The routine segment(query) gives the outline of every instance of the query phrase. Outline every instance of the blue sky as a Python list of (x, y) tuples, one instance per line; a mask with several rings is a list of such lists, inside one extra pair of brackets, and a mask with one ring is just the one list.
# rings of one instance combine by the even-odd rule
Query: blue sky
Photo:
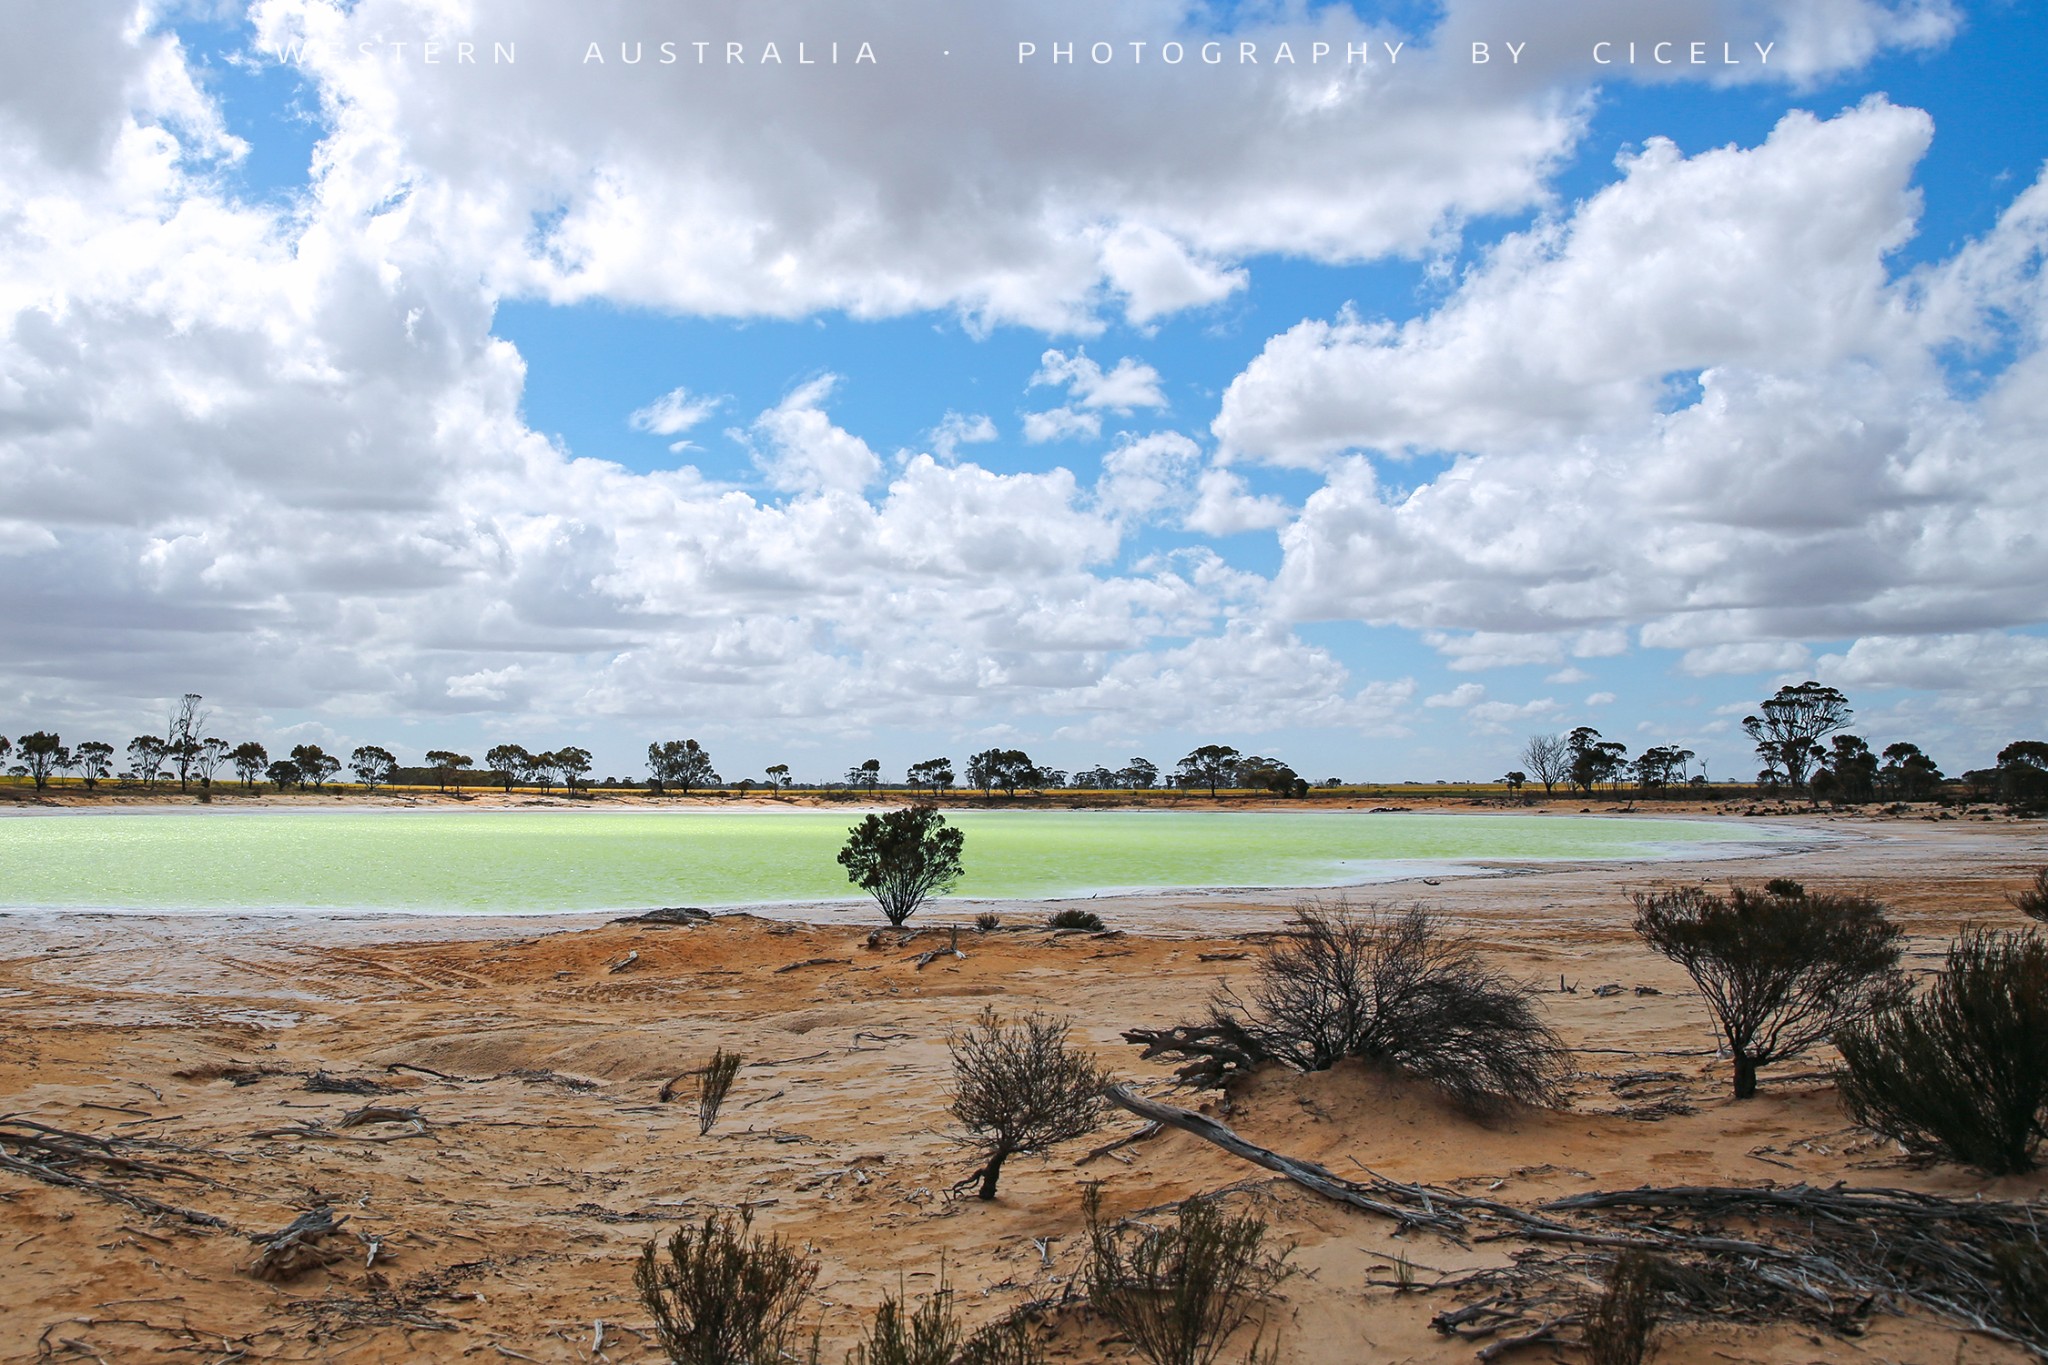
[[(2042, 729), (2042, 283), (2048, 27), (2029, 6), (1855, 1), (1829, 11), (1749, 0), (1579, 6), (1571, 23), (1507, 0), (1433, 6), (796, 4), (781, 9), (616, 0), (572, 14), (534, 0), (289, 0), (155, 7), (100, 3), (8, 16), (0, 276), (0, 555), (13, 559), (0, 728), (113, 738), (157, 727), (169, 697), (201, 690), (233, 737), (424, 748), (582, 744), (625, 777), (650, 739), (702, 737), (730, 778), (785, 760), (807, 779), (1004, 744), (1072, 769), (1224, 741), (1329, 777), (1497, 777), (1529, 734), (1588, 722), (1632, 746), (1683, 742), (1721, 776), (1754, 770), (1736, 720), (1779, 683), (1815, 675), (1844, 687), (1875, 744), (1914, 738), (1957, 772)], [(1740, 68), (1595, 67), (1591, 44), (1668, 39), (1774, 52)], [(1404, 66), (1275, 66), (1315, 39), (1405, 43)], [(764, 66), (764, 45), (870, 40), (871, 68)], [(622, 66), (620, 46), (739, 40), (741, 63)], [(1102, 38), (1155, 55), (1060, 67), (1017, 47)], [(515, 64), (424, 65), (425, 41), (517, 42)], [(1228, 39), (1260, 60), (1162, 67), (1160, 44)], [(1528, 42), (1526, 65), (1465, 60), (1477, 35)]]

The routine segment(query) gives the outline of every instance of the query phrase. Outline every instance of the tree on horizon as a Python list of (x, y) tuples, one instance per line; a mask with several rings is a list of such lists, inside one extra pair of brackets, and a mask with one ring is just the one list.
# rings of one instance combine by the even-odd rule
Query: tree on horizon
[(1741, 725), (1755, 743), (1755, 751), (1768, 767), (1783, 771), (1787, 784), (1795, 790), (1805, 790), (1809, 773), (1819, 764), (1825, 753), (1819, 742), (1847, 725), (1854, 713), (1845, 696), (1835, 688), (1812, 681), (1782, 687), (1761, 705), (1760, 714), (1745, 717)]

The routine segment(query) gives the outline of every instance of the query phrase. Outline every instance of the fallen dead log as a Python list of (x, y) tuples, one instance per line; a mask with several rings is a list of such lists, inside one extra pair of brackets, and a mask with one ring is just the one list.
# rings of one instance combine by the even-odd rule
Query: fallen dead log
[(91, 1166), (109, 1174), (163, 1180), (179, 1179), (214, 1188), (222, 1188), (219, 1182), (181, 1167), (122, 1154), (116, 1147), (136, 1145), (137, 1139), (121, 1137), (108, 1138), (60, 1129), (31, 1120), (12, 1116), (0, 1118), (0, 1168), (58, 1187), (80, 1190), (144, 1213), (174, 1217), (199, 1227), (228, 1228), (225, 1218), (177, 1206), (133, 1190), (79, 1173), (76, 1167)]
[(618, 974), (628, 970), (638, 962), (640, 955), (637, 949), (630, 951), (622, 958), (609, 965), (607, 969), (608, 974)]
[(1247, 1141), (1222, 1124), (1198, 1113), (1139, 1096), (1125, 1084), (1109, 1086), (1103, 1094), (1111, 1103), (1143, 1118), (1186, 1131), (1239, 1157), (1276, 1172), (1324, 1197), (1398, 1221), (1404, 1227), (1426, 1228), (1461, 1243), (1468, 1221), (1441, 1194), (1435, 1198), (1425, 1187), (1403, 1185), (1375, 1175), (1371, 1186), (1349, 1181), (1314, 1162), (1292, 1158)]
[(782, 974), (808, 967), (830, 965), (850, 965), (853, 959), (847, 958), (815, 957), (785, 964), (774, 969), (773, 974)]

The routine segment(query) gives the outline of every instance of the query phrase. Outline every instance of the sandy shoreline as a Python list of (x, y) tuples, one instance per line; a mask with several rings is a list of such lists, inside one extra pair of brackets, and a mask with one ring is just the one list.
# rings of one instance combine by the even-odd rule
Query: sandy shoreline
[[(926, 1288), (942, 1254), (970, 1319), (1065, 1293), (1078, 1262), (1080, 1182), (1100, 1179), (1110, 1209), (1123, 1213), (1230, 1186), (1294, 1245), (1301, 1266), (1276, 1322), (1284, 1362), (1471, 1361), (1476, 1347), (1428, 1329), (1447, 1299), (1386, 1288), (1395, 1255), (1434, 1275), (1502, 1261), (1505, 1247), (1459, 1247), (1320, 1200), (1174, 1132), (1082, 1164), (1089, 1141), (1016, 1166), (993, 1206), (947, 1193), (971, 1163), (949, 1138), (946, 1034), (986, 1004), (1067, 1014), (1109, 1066), (1157, 1093), (1167, 1069), (1140, 1061), (1119, 1031), (1193, 1017), (1218, 980), (1238, 975), (1301, 895), (1099, 898), (1094, 907), (1121, 937), (1017, 930), (960, 939), (967, 958), (916, 965), (957, 911), (928, 914), (920, 937), (868, 944), (872, 913), (730, 916), (704, 927), (664, 929), (564, 917), (0, 914), (0, 1110), (78, 1132), (156, 1139), (153, 1157), (216, 1182), (141, 1181), (154, 1197), (262, 1230), (325, 1202), (386, 1247), (374, 1267), (351, 1236), (346, 1260), (278, 1285), (250, 1277), (251, 1243), (0, 1171), (0, 1360), (593, 1360), (594, 1322), (607, 1322), (603, 1360), (658, 1361), (628, 1278), (638, 1244), (709, 1207), (757, 1204), (761, 1223), (816, 1246), (824, 1266), (815, 1307), (834, 1361), (883, 1287)], [(1793, 817), (1771, 821), (1834, 836), (1742, 859), (1543, 867), (1371, 887), (1351, 899), (1426, 904), (1469, 931), (1504, 970), (1553, 985), (1544, 1008), (1583, 1058), (1571, 1109), (1479, 1125), (1416, 1090), (1360, 1072), (1264, 1076), (1231, 1100), (1230, 1123), (1254, 1141), (1331, 1166), (1533, 1199), (1636, 1184), (1837, 1181), (2023, 1199), (2048, 1194), (2042, 1177), (1987, 1181), (1952, 1166), (1914, 1167), (1846, 1123), (1816, 1058), (1767, 1072), (1763, 1097), (1736, 1105), (1701, 1009), (1680, 972), (1634, 942), (1625, 891), (1652, 884), (1776, 877), (1881, 895), (1914, 937), (1909, 966), (1926, 969), (1961, 923), (2021, 924), (2003, 899), (2048, 860), (2048, 827), (2037, 822)], [(1930, 1320), (1876, 1315), (1859, 1338), (1792, 1324), (1688, 1326), (1665, 1333), (1659, 1361), (2014, 1361), (2016, 1350)], [(659, 1105), (658, 1088), (722, 1045), (749, 1058), (718, 1128), (700, 1138), (689, 1104)], [(1054, 1314), (1054, 1359), (1093, 1362), (1132, 1358), (1076, 1307)], [(418, 1109), (421, 1131), (336, 1129), (338, 1116), (368, 1102)], [(383, 1088), (375, 1099), (308, 1088), (320, 1074)], [(1042, 924), (1043, 904), (1015, 902), (1000, 912), (1013, 927)]]

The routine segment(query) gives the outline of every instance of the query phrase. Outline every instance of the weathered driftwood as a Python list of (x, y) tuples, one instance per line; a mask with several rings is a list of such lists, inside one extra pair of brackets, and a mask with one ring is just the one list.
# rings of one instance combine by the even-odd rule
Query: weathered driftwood
[(1283, 1155), (1245, 1140), (1223, 1124), (1198, 1113), (1140, 1096), (1124, 1084), (1110, 1086), (1104, 1093), (1109, 1102), (1149, 1120), (1187, 1131), (1241, 1158), (1278, 1173), (1323, 1196), (1397, 1221), (1404, 1227), (1427, 1228), (1459, 1241), (1466, 1228), (1466, 1218), (1441, 1204), (1424, 1187), (1403, 1185), (1375, 1175), (1370, 1185), (1350, 1181), (1313, 1162)]
[(809, 967), (829, 965), (850, 965), (853, 959), (847, 958), (815, 957), (785, 964), (775, 969), (773, 974), (781, 974)]
[(1250, 1072), (1259, 1061), (1237, 1030), (1221, 1025), (1181, 1025), (1166, 1029), (1130, 1029), (1121, 1033), (1125, 1041), (1142, 1046), (1141, 1060), (1150, 1060), (1165, 1054), (1187, 1058), (1174, 1073), (1181, 1083), (1220, 1089), (1230, 1078)]
[(630, 951), (623, 957), (608, 966), (608, 974), (618, 974), (628, 970), (639, 961), (640, 955), (637, 949)]
[(220, 1189), (220, 1183), (183, 1168), (124, 1154), (121, 1149), (143, 1146), (142, 1140), (124, 1137), (103, 1137), (60, 1129), (23, 1118), (11, 1116), (0, 1119), (0, 1168), (55, 1186), (80, 1190), (144, 1213), (173, 1217), (197, 1226), (225, 1228), (230, 1225), (220, 1217), (171, 1204), (122, 1186), (81, 1174), (78, 1167), (93, 1167), (106, 1174), (164, 1180), (176, 1179)]
[(262, 1248), (248, 1268), (250, 1274), (265, 1281), (280, 1282), (294, 1278), (308, 1270), (323, 1267), (343, 1258), (340, 1251), (316, 1245), (346, 1222), (346, 1216), (336, 1219), (330, 1206), (323, 1206), (304, 1213), (278, 1232), (249, 1234)]

